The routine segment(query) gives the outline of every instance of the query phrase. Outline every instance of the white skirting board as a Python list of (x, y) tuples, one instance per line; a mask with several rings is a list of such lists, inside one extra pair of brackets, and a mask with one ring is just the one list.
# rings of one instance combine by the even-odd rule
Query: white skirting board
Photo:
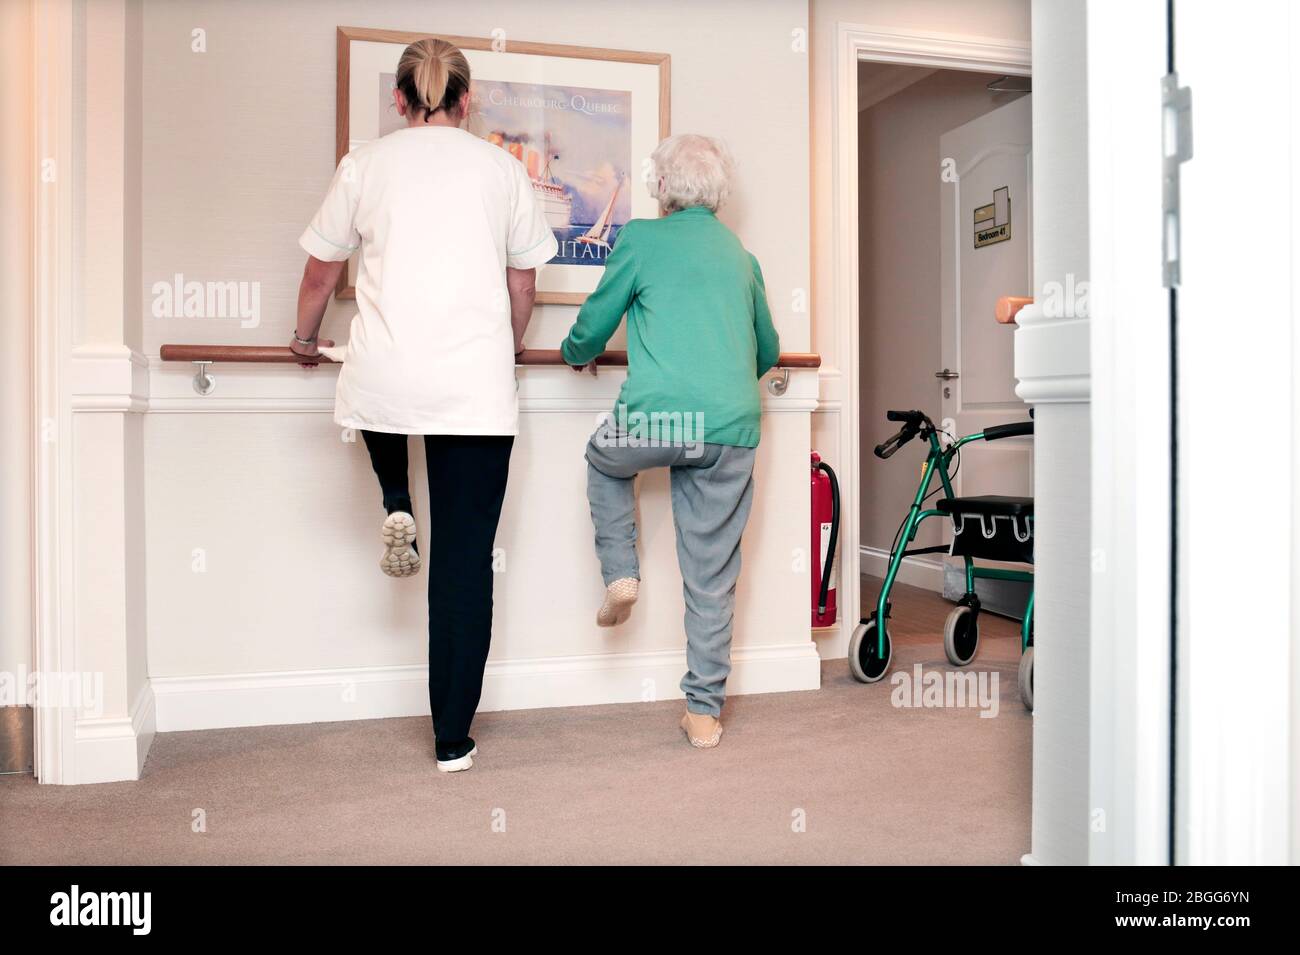
[(85, 784), (132, 780), (139, 778), (156, 731), (156, 699), (147, 681), (137, 694), (129, 716), (82, 718), (75, 722), (75, 748), (71, 765), (72, 772), (59, 781), (65, 784)]
[[(186, 677), (155, 677), (151, 681), (156, 704), (157, 732), (429, 715), (426, 666), (400, 666)], [(686, 668), (685, 652), (676, 650), (494, 662), (488, 662), (479, 711), (636, 702), (683, 698), (678, 684)], [(820, 661), (815, 644), (807, 640), (797, 643), (734, 649), (728, 695), (819, 689)]]
[[(922, 557), (908, 557), (903, 560), (897, 580), (902, 583), (926, 589), (939, 594), (949, 601), (956, 602), (964, 591), (964, 572), (959, 560), (947, 561)], [(1030, 585), (1026, 583), (982, 579), (977, 582), (977, 589), (986, 610), (1017, 619), (1022, 616)], [(860, 549), (862, 574), (883, 579), (887, 569), (889, 556), (886, 552), (864, 546)]]
[[(944, 566), (941, 559), (931, 559), (927, 557), (904, 557), (897, 579), (901, 583), (923, 588), (942, 595), (944, 587)], [(887, 570), (889, 558), (888, 552), (876, 548), (861, 546), (861, 574), (883, 578)]]
[[(976, 592), (980, 599), (982, 610), (1019, 620), (1023, 617), (1032, 585), (1027, 582), (982, 578), (976, 580)], [(955, 561), (944, 564), (944, 582), (943, 597), (955, 603), (965, 594), (965, 572), (961, 563)], [(1033, 571), (1031, 567), (1021, 565), (1013, 569)]]

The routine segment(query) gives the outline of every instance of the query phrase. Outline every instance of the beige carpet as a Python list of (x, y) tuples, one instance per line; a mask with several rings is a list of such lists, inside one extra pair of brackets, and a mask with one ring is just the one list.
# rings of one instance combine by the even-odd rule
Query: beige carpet
[[(895, 708), (890, 684), (855, 684), (844, 660), (826, 662), (819, 691), (738, 697), (727, 703), (724, 741), (716, 751), (691, 750), (675, 726), (684, 706), (678, 701), (483, 714), (473, 725), (481, 754), (471, 772), (450, 776), (435, 772), (429, 723), (419, 718), (171, 733), (156, 737), (141, 781), (76, 787), (39, 786), (28, 777), (0, 777), (0, 864), (233, 863), (895, 863), (1014, 863), (1028, 850), (1030, 814), (1030, 718), (1017, 699), (1015, 625), (985, 614), (980, 654), (972, 668), (999, 675), (1000, 709), (996, 718), (980, 718), (978, 709)], [(947, 604), (922, 591), (900, 587), (894, 601), (895, 669), (947, 669), (938, 635)], [(196, 809), (204, 811), (206, 833), (191, 830)]]

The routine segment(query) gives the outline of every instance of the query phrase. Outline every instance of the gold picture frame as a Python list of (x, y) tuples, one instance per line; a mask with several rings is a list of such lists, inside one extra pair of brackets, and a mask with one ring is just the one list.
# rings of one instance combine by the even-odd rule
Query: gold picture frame
[[(352, 118), (354, 95), (354, 45), (359, 44), (390, 44), (398, 48), (391, 61), (411, 42), (428, 37), (446, 40), (472, 56), (471, 52), (510, 55), (494, 59), (481, 58), (480, 63), (529, 64), (529, 80), (539, 72), (533, 57), (611, 64), (627, 64), (656, 71), (655, 76), (637, 74), (638, 89), (655, 91), (657, 123), (638, 121), (639, 142), (630, 148), (644, 160), (656, 143), (669, 135), (671, 98), (671, 59), (669, 54), (508, 40), (358, 27), (337, 27), (336, 143), (335, 165), (355, 146), (357, 130)], [(593, 287), (604, 267), (595, 263), (563, 264), (549, 266), (539, 278), (537, 304), (581, 305)], [(338, 299), (355, 299), (351, 263), (341, 276), (335, 295)], [(640, 209), (644, 218), (658, 213), (646, 208), (647, 196), (638, 196), (629, 188), (630, 218)], [(548, 287), (542, 280), (549, 276), (559, 287)], [(638, 116), (646, 107), (632, 102)], [(364, 130), (366, 136), (378, 133), (378, 128)], [(473, 69), (477, 80), (481, 71), (478, 66)], [(496, 82), (498, 78), (489, 76), (486, 81)]]

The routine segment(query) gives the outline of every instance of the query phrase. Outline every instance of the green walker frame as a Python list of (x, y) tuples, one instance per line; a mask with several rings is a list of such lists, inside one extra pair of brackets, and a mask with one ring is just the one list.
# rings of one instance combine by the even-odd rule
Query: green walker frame
[[(905, 557), (936, 553), (950, 553), (948, 544), (909, 549), (922, 522), (933, 517), (952, 518), (956, 515), (946, 510), (925, 507), (937, 474), (945, 500), (959, 500), (952, 489), (949, 465), (965, 445), (978, 441), (1033, 434), (1033, 421), (996, 426), (955, 439), (945, 448), (940, 439), (941, 432), (922, 411), (889, 411), (887, 418), (905, 423), (898, 433), (874, 449), (877, 456), (885, 460), (917, 435), (928, 439), (929, 451), (916, 494), (890, 554), (888, 568), (874, 608), (854, 631), (848, 648), (852, 675), (861, 682), (876, 683), (888, 673), (893, 654), (886, 623), (890, 614), (889, 596)], [(973, 659), (978, 643), (979, 600), (974, 591), (977, 578), (1030, 583), (1030, 591), (1021, 622), (1020, 694), (1027, 708), (1032, 710), (1033, 626), (1034, 596), (1032, 571), (979, 566), (973, 556), (963, 555), (966, 593), (950, 615), (945, 626), (945, 651), (951, 663), (963, 667)]]

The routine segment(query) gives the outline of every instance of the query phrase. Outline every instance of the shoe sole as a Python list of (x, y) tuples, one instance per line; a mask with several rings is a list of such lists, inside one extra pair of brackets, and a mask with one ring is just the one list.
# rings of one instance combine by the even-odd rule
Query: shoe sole
[(693, 748), (705, 749), (716, 748), (719, 744), (723, 732), (722, 727), (719, 727), (716, 734), (709, 740), (692, 737), (685, 727), (680, 726), (689, 743)]
[(620, 625), (628, 620), (635, 600), (608, 601), (598, 612), (596, 619), (597, 626), (607, 628)]
[(416, 538), (415, 519), (409, 514), (399, 511), (389, 515), (384, 522), (381, 533), (385, 549), (380, 561), (380, 567), (383, 573), (393, 578), (403, 578), (412, 576), (418, 573), (421, 563), (420, 557), (413, 548)]
[(437, 761), (437, 767), (438, 771), (448, 773), (461, 772), (472, 768), (473, 764), (473, 758), (478, 752), (476, 745), (470, 752), (463, 756), (454, 760), (442, 761)]

